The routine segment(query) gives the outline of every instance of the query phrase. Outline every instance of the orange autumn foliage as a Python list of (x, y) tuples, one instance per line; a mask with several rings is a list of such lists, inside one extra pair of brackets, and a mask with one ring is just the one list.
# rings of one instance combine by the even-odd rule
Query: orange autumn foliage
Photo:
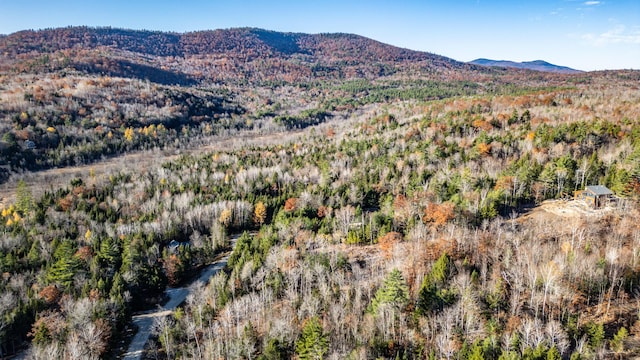
[(378, 243), (379, 248), (384, 254), (386, 258), (390, 258), (392, 254), (394, 246), (402, 240), (402, 234), (395, 232), (390, 232), (379, 238)]
[(56, 285), (49, 285), (44, 288), (40, 291), (38, 295), (48, 304), (52, 304), (54, 303), (60, 298), (61, 292), (57, 287)]
[(488, 122), (482, 119), (477, 119), (472, 122), (472, 126), (478, 129), (489, 131), (493, 129), (493, 126)]
[(288, 212), (291, 212), (296, 210), (297, 208), (298, 199), (296, 198), (290, 198), (285, 201), (284, 210)]
[(422, 219), (425, 224), (429, 224), (434, 229), (441, 227), (454, 218), (455, 214), (454, 210), (455, 206), (453, 203), (449, 202), (439, 204), (433, 203), (429, 203), (424, 210), (424, 215)]
[(491, 150), (491, 145), (489, 144), (483, 143), (479, 143), (477, 146), (477, 148), (480, 154), (484, 156), (489, 155), (489, 154)]

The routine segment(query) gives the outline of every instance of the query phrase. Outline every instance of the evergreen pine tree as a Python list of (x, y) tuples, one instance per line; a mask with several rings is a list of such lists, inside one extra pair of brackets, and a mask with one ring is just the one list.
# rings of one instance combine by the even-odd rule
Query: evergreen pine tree
[(300, 360), (312, 360), (323, 359), (324, 356), (328, 351), (329, 346), (328, 341), (328, 335), (323, 332), (323, 329), (318, 318), (314, 317), (307, 321), (302, 331), (302, 333), (299, 339), (296, 343), (296, 352)]
[(409, 297), (409, 292), (408, 287), (401, 273), (398, 269), (393, 269), (385, 280), (383, 286), (378, 289), (373, 300), (372, 299), (371, 309), (375, 314), (381, 304), (389, 304), (398, 309), (403, 308), (408, 303)]
[(430, 311), (442, 309), (444, 306), (448, 305), (454, 301), (455, 295), (444, 287), (446, 279), (449, 277), (453, 269), (453, 264), (448, 256), (445, 252), (434, 264), (430, 273), (425, 276), (419, 294), (417, 304), (417, 312), (420, 314), (425, 314)]

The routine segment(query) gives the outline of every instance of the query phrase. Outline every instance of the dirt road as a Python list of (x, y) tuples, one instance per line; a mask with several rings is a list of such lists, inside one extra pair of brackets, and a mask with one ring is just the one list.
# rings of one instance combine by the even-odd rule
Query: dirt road
[[(131, 342), (127, 351), (122, 358), (125, 360), (136, 360), (143, 359), (145, 346), (152, 332), (154, 323), (156, 319), (169, 315), (181, 304), (185, 301), (191, 290), (191, 286), (180, 288), (174, 288), (166, 290), (165, 293), (169, 299), (167, 303), (157, 310), (133, 316), (133, 324), (137, 325), (138, 331)], [(190, 285), (200, 282), (207, 283), (209, 279), (219, 271), (224, 268), (230, 255), (228, 254), (202, 271), (198, 279), (194, 280)], [(236, 245), (234, 240), (233, 245)]]

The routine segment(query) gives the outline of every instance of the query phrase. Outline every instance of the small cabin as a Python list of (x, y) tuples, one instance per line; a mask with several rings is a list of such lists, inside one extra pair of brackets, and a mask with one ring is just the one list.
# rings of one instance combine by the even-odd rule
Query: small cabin
[(576, 192), (575, 199), (580, 199), (595, 209), (600, 208), (604, 206), (609, 203), (612, 198), (614, 194), (612, 191), (605, 186), (601, 185), (593, 185), (591, 186), (586, 186), (584, 190)]

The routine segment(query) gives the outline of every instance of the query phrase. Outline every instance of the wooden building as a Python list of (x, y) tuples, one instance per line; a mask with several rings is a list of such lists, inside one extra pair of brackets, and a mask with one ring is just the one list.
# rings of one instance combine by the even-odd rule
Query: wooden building
[(602, 207), (607, 204), (612, 197), (614, 193), (609, 189), (605, 186), (601, 185), (594, 185), (590, 186), (586, 186), (584, 190), (580, 191), (576, 191), (574, 198), (577, 200), (579, 199), (585, 201), (589, 205), (596, 209)]

